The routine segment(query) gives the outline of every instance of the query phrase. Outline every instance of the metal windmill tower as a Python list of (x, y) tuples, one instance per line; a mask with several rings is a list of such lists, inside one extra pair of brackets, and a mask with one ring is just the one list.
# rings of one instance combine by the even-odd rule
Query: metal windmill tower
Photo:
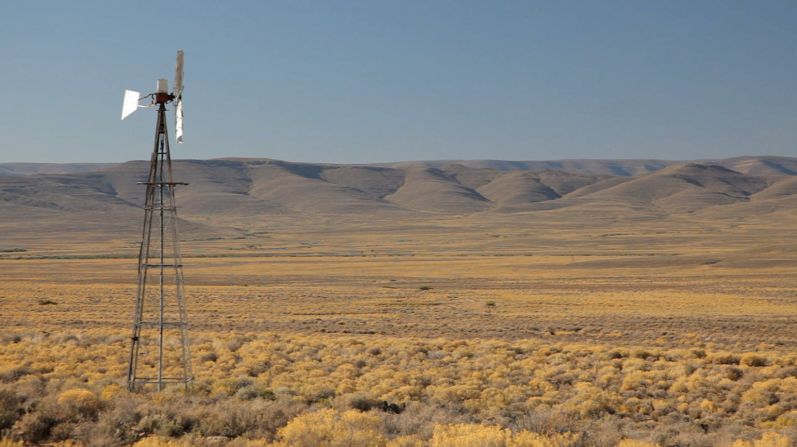
[[(178, 143), (183, 142), (182, 115), (183, 52), (178, 50), (174, 89), (170, 94), (167, 79), (158, 79), (156, 92), (142, 97), (138, 91), (125, 90), (122, 114), (123, 120), (139, 108), (156, 108), (157, 114), (154, 143), (147, 180), (139, 183), (146, 186), (143, 229), (138, 260), (138, 279), (127, 380), (129, 390), (133, 391), (153, 387), (159, 392), (166, 384), (173, 383), (188, 385), (192, 380), (187, 317), (184, 294), (182, 265), (177, 226), (178, 222), (175, 198), (175, 186), (188, 184), (174, 181), (166, 121), (166, 104), (173, 104), (175, 113), (175, 136)], [(140, 101), (150, 98), (150, 105), (140, 106)]]

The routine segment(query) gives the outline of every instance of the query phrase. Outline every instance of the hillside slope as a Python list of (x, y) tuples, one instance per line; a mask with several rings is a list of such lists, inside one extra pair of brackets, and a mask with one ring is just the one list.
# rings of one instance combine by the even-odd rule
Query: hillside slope
[[(451, 163), (419, 162), (384, 165), (345, 165), (300, 163), (263, 159), (180, 160), (174, 163), (175, 178), (191, 185), (178, 188), (178, 205), (183, 219), (215, 224), (256, 222), (276, 215), (293, 216), (335, 215), (367, 219), (371, 216), (402, 216), (459, 215), (547, 211), (577, 212), (582, 215), (651, 216), (684, 216), (696, 213), (727, 216), (733, 214), (791, 212), (797, 208), (797, 159), (781, 157), (745, 157), (711, 162), (694, 162), (666, 165), (653, 161), (581, 161), (547, 162), (543, 165), (493, 161)], [(101, 223), (104, 216), (113, 215), (122, 220), (139, 218), (143, 197), (143, 186), (135, 184), (146, 177), (147, 162), (133, 161), (84, 172), (53, 174), (0, 175), (0, 216), (9, 223), (51, 219), (57, 228), (59, 215), (78, 214), (84, 219)], [(568, 170), (552, 169), (550, 165), (558, 165)], [(623, 175), (610, 175), (607, 171), (618, 172)]]

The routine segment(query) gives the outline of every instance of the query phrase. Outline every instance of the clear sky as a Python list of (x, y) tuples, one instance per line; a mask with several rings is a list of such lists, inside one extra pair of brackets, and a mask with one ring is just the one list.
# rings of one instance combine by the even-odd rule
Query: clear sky
[(148, 158), (155, 119), (153, 110), (141, 110), (122, 123), (119, 119), (124, 88), (152, 92), (158, 77), (173, 78), (175, 50), (185, 49), (185, 145), (172, 147), (176, 158), (265, 157), (299, 161), (364, 162), (428, 159), (478, 159), (641, 158), (687, 159), (766, 154), (797, 156), (797, 1), (608, 0), (582, 1), (233, 1), (4, 1), (0, 7), (0, 161), (105, 162)]

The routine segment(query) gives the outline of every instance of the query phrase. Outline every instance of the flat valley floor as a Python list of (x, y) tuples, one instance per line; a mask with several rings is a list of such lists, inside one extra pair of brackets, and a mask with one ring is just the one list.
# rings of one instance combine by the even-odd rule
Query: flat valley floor
[[(518, 215), (499, 222), (481, 222), (475, 218), (417, 221), (404, 226), (331, 223), (338, 231), (325, 232), (320, 224), (303, 228), (285, 223), (281, 231), (260, 231), (241, 239), (182, 242), (190, 322), (198, 330), (259, 331), (425, 337), (523, 339), (680, 347), (707, 345), (731, 349), (755, 349), (760, 343), (782, 350), (797, 347), (797, 231), (767, 224), (640, 222), (605, 228), (571, 228), (553, 223), (541, 224), (528, 215), (528, 229)], [(112, 240), (104, 244), (78, 243), (55, 250), (40, 238), (29, 251), (5, 253), (0, 259), (0, 309), (8, 330), (124, 329), (130, 323), (135, 293), (136, 258), (133, 241)]]

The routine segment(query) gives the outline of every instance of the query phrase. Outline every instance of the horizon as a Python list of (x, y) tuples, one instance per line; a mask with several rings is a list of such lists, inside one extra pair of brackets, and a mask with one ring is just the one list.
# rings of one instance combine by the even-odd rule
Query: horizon
[[(172, 161), (202, 161), (225, 160), (268, 160), (288, 163), (307, 164), (348, 165), (379, 165), (409, 163), (473, 162), (487, 162), (491, 161), (502, 162), (533, 162), (584, 161), (652, 161), (675, 162), (687, 162), (757, 158), (779, 158), (796, 159), (797, 155), (759, 154), (748, 154), (723, 157), (691, 158), (565, 158), (535, 159), (501, 159), (497, 158), (445, 159), (412, 159), (389, 161), (381, 161), (361, 163), (354, 163), (327, 161), (305, 161), (281, 159), (266, 157), (234, 157), (188, 158), (173, 158)], [(116, 165), (131, 162), (150, 162), (144, 158), (119, 161), (98, 161), (50, 162), (16, 161), (0, 161), (0, 165)]]

